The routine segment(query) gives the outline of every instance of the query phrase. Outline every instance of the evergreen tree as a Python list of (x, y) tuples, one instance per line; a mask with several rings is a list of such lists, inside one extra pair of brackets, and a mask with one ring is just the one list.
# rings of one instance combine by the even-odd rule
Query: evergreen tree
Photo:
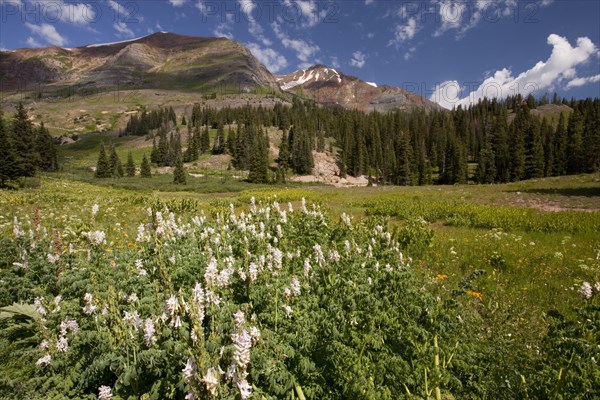
[(186, 120), (185, 115), (182, 116), (182, 120), (181, 124), (182, 126), (186, 126), (187, 125), (187, 121)]
[(47, 171), (56, 171), (58, 168), (58, 152), (54, 140), (47, 129), (44, 127), (44, 123), (42, 122), (35, 137), (35, 146), (39, 156), (39, 165), (42, 170)]
[(173, 182), (176, 184), (181, 184), (185, 185), (186, 183), (186, 175), (185, 171), (181, 154), (176, 155), (176, 160), (174, 172), (174, 178)]
[(264, 183), (268, 182), (268, 137), (264, 134), (255, 135), (253, 142), (252, 155), (248, 178), (249, 181), (255, 183)]
[(119, 158), (114, 145), (111, 145), (111, 153), (109, 159), (109, 165), (110, 177), (123, 177), (123, 174), (124, 176), (122, 164)]
[(543, 143), (539, 121), (535, 120), (529, 124), (527, 131), (526, 146), (525, 169), (525, 179), (539, 178), (544, 176), (544, 152)]
[(579, 110), (575, 110), (570, 116), (567, 129), (567, 174), (575, 174), (581, 172), (582, 168), (583, 152), (583, 133), (584, 127), (583, 122), (583, 118)]
[(140, 176), (143, 178), (150, 178), (151, 176), (151, 169), (150, 164), (147, 159), (145, 154), (144, 153), (140, 169)]
[(200, 153), (206, 153), (210, 148), (210, 140), (209, 129), (208, 124), (203, 131), (202, 133), (200, 145)]
[(217, 128), (217, 132), (214, 143), (212, 151), (213, 154), (222, 154), (225, 152), (226, 148), (226, 143), (223, 123), (219, 121), (219, 124)]
[(19, 175), (19, 168), (17, 156), (14, 145), (9, 133), (4, 124), (4, 118), (0, 109), (0, 188), (6, 187), (9, 181), (16, 179)]
[(282, 132), (281, 143), (279, 148), (279, 152), (278, 161), (279, 167), (285, 171), (289, 165), (290, 154), (289, 149), (288, 136), (285, 130)]
[(128, 178), (129, 177), (134, 177), (136, 173), (136, 168), (131, 151), (128, 152), (128, 157), (126, 165), (126, 170)]
[(20, 102), (16, 110), (13, 120), (13, 142), (15, 149), (19, 170), (19, 176), (29, 177), (34, 176), (39, 165), (39, 154), (36, 150), (34, 138), (34, 131), (26, 111), (23, 105)]
[(563, 113), (561, 111), (559, 118), (558, 123), (554, 137), (554, 143), (553, 147), (554, 151), (553, 166), (552, 171), (554, 176), (563, 175), (567, 172), (567, 136), (565, 118)]
[(95, 176), (98, 178), (108, 178), (112, 176), (112, 173), (109, 160), (107, 156), (104, 144), (101, 144), (100, 150), (96, 168)]
[(478, 183), (488, 184), (493, 183), (496, 175), (496, 166), (494, 154), (491, 147), (491, 143), (488, 141), (485, 146), (481, 151), (479, 157), (479, 162), (477, 167), (476, 176)]

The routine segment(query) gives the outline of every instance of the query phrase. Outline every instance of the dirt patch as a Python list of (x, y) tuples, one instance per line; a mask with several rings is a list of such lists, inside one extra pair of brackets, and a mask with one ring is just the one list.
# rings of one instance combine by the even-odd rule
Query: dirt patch
[(291, 181), (307, 183), (324, 183), (333, 185), (337, 187), (367, 186), (368, 182), (368, 178), (364, 176), (358, 177), (347, 176), (346, 178), (340, 178), (340, 168), (335, 158), (326, 153), (320, 153), (313, 151), (314, 166), (312, 175), (294, 176), (290, 178)]

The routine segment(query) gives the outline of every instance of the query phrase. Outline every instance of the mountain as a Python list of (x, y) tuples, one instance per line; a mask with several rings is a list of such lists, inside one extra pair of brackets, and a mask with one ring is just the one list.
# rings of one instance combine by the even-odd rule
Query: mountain
[(304, 97), (308, 97), (321, 104), (337, 105), (347, 108), (365, 111), (375, 111), (385, 112), (397, 109), (407, 110), (417, 108), (423, 108), (427, 110), (439, 109), (438, 105), (418, 95), (399, 88), (386, 85), (378, 86), (374, 83), (366, 82), (356, 77), (344, 74), (335, 69), (319, 64), (305, 70), (301, 70), (285, 75), (276, 76), (276, 80), (282, 90), (300, 95)]
[(368, 111), (376, 110), (384, 112), (396, 109), (422, 108), (429, 110), (440, 107), (421, 96), (392, 86), (379, 86), (319, 64), (287, 75), (273, 76), (241, 43), (225, 38), (197, 37), (163, 32), (159, 32), (144, 37), (112, 43), (96, 44), (74, 48), (51, 47), (0, 52), (0, 90), (6, 91), (22, 89), (52, 94), (54, 89), (70, 88), (63, 94), (86, 93), (118, 87), (124, 89), (164, 89), (191, 92), (206, 89), (211, 91), (220, 88), (227, 92), (244, 92), (254, 88), (270, 88), (277, 92), (281, 90), (300, 95), (325, 105), (339, 105), (347, 108)]
[(98, 44), (75, 48), (52, 47), (33, 49), (22, 49), (6, 52), (0, 52), (0, 81), (4, 90), (25, 89), (38, 85), (88, 87), (102, 88), (120, 86), (143, 88), (197, 89), (205, 86), (216, 87), (222, 85), (243, 90), (253, 87), (266, 86), (277, 89), (277, 85), (272, 74), (240, 43), (224, 38), (193, 37), (164, 32), (159, 32), (141, 38), (112, 43)]

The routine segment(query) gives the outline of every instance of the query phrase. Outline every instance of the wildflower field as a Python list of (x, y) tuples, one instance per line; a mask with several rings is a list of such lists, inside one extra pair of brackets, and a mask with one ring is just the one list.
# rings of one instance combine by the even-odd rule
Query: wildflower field
[[(234, 193), (152, 192), (114, 188), (53, 177), (44, 177), (39, 188), (0, 193), (0, 398), (47, 399), (594, 399), (600, 397), (600, 179), (598, 174), (492, 186), (342, 189), (274, 186)], [(552, 212), (530, 206), (551, 203), (560, 211)]]

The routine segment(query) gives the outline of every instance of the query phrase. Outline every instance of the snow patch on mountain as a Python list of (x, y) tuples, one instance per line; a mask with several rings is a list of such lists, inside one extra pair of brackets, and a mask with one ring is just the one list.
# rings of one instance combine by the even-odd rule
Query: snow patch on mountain
[(372, 82), (364, 82), (367, 84), (372, 86), (376, 88), (378, 87), (376, 83)]

